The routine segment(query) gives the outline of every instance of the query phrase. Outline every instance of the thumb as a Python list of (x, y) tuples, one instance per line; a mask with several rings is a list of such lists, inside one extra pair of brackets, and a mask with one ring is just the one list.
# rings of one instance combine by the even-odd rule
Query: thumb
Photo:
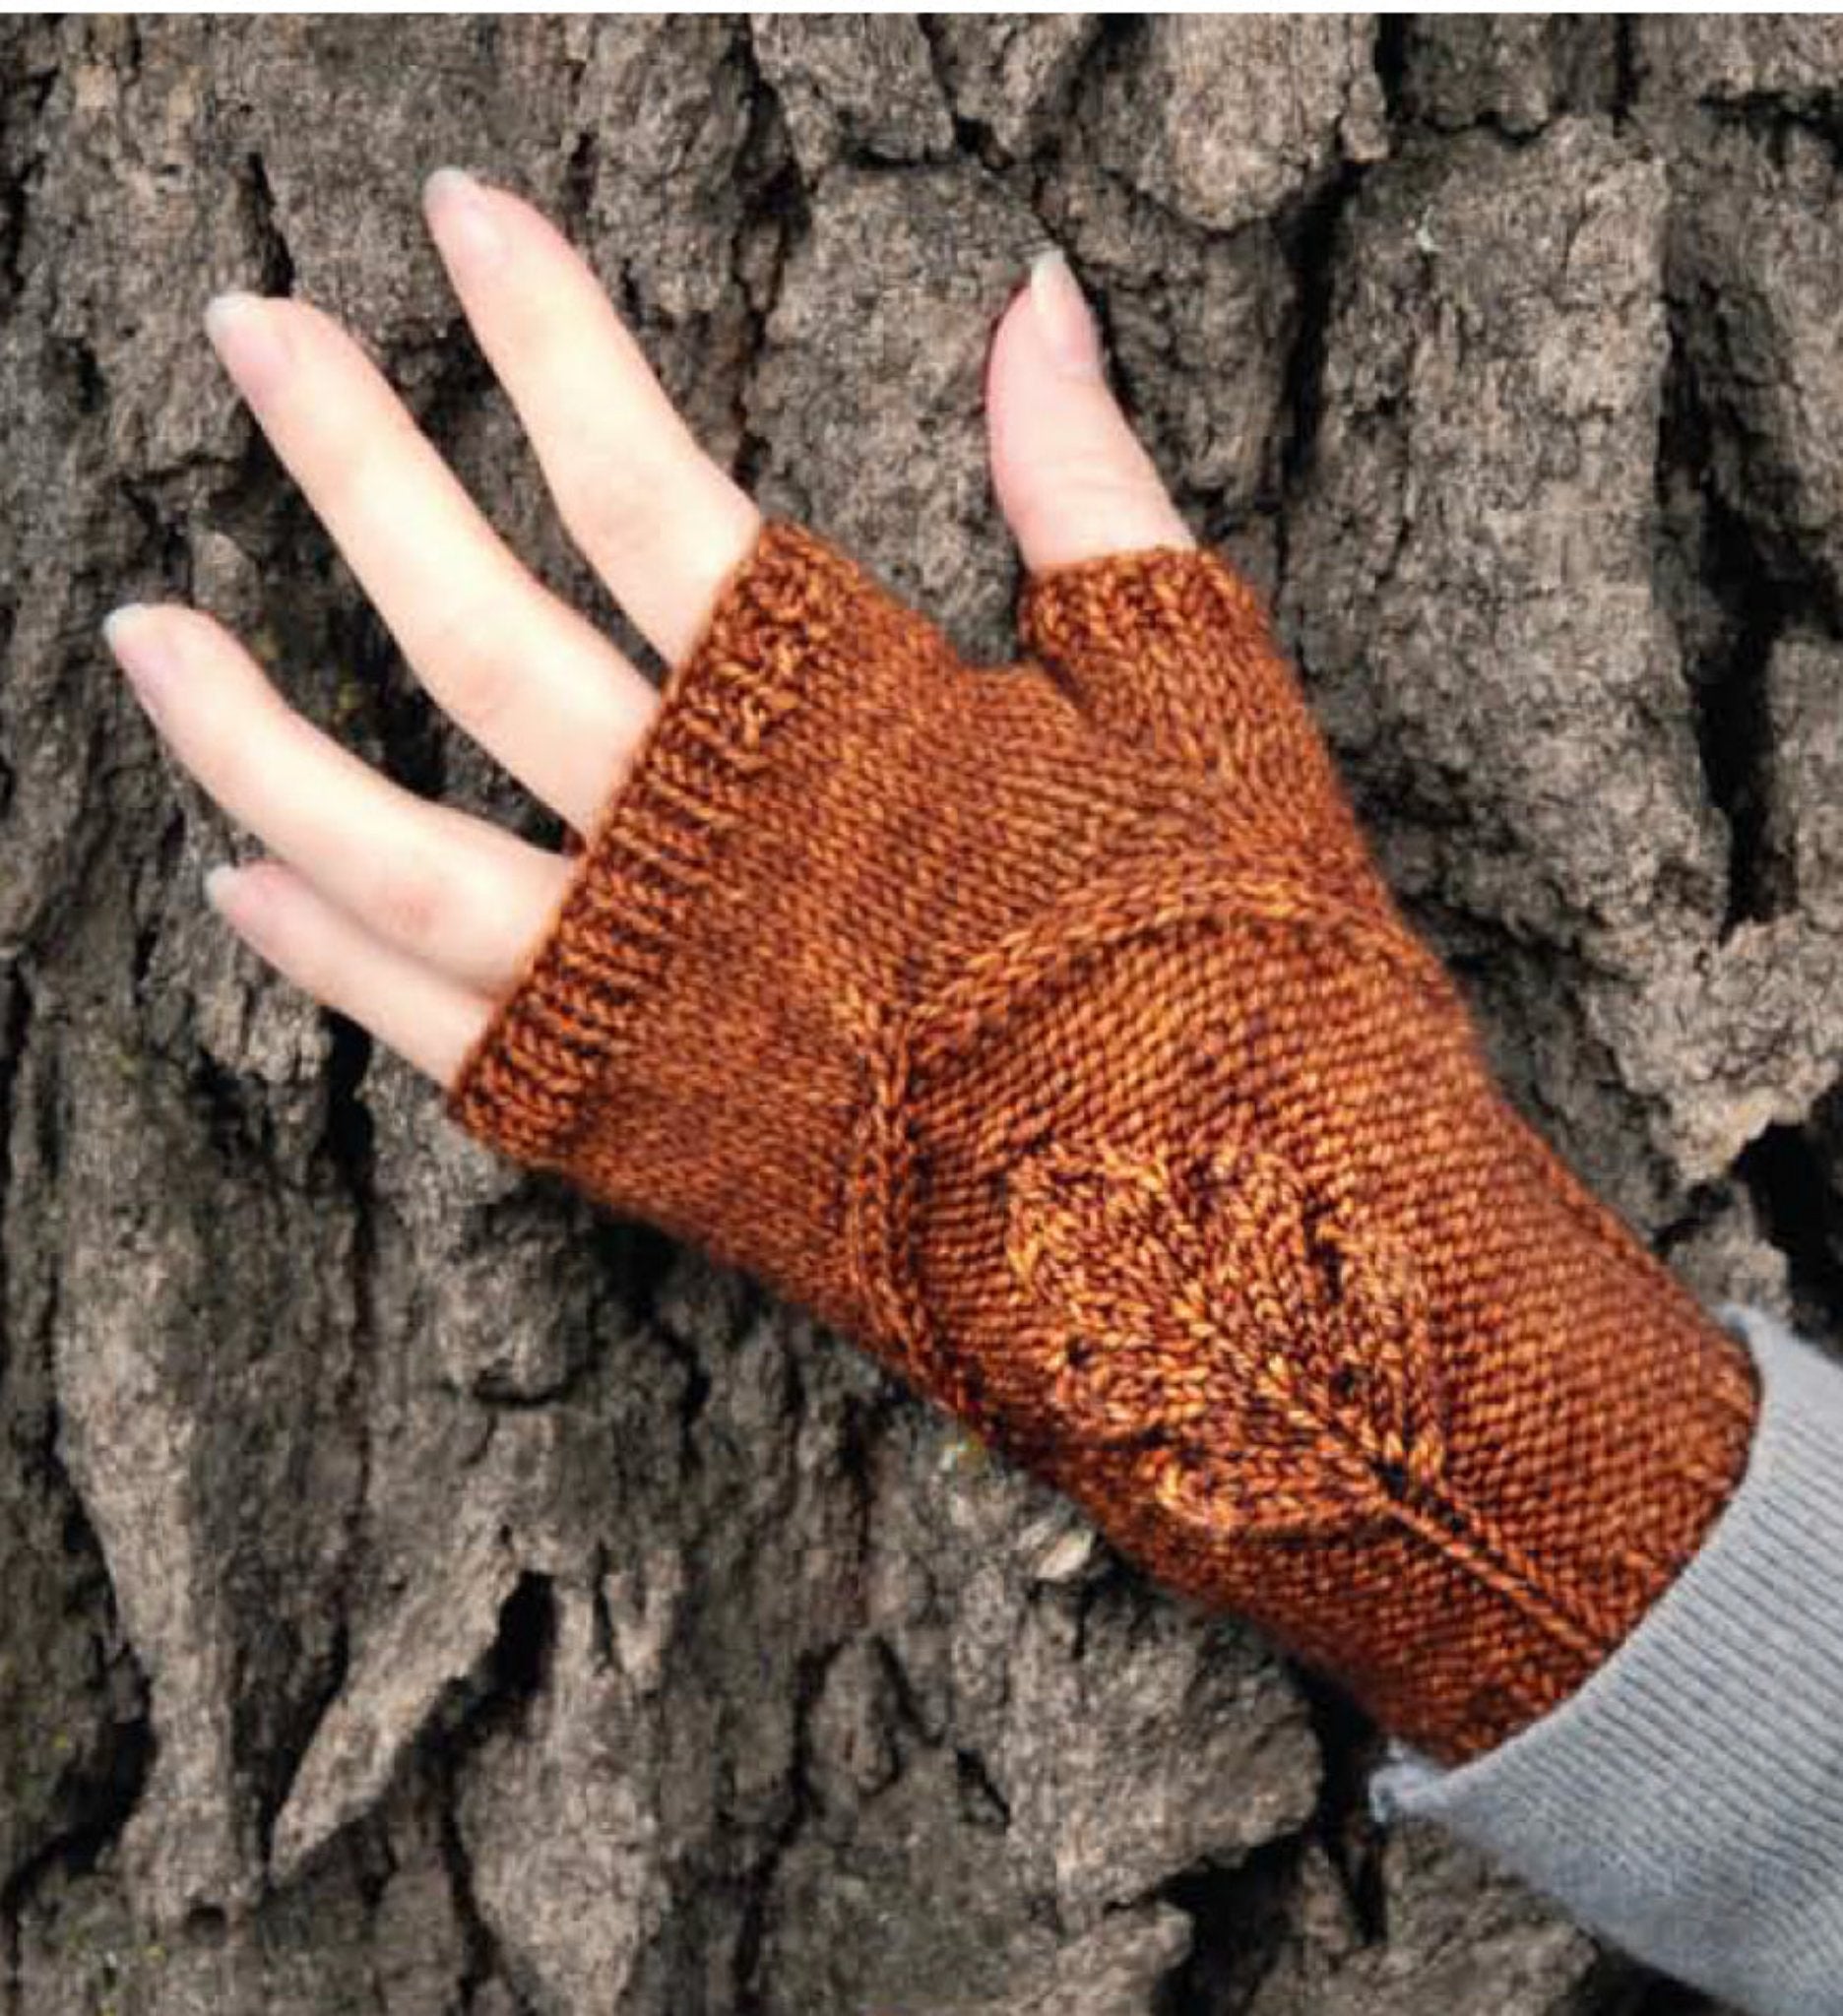
[(985, 386), (989, 463), (996, 497), (1031, 573), (1113, 552), (1162, 545), (1193, 546), (1194, 540), (1107, 385), (1098, 327), (1064, 255), (1053, 249), (1036, 259), (1028, 284), (1010, 302), (993, 336)]

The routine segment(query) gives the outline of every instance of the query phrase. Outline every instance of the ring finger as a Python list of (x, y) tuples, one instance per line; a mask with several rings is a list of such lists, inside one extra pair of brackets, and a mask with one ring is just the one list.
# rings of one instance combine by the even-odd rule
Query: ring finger
[(457, 809), (428, 801), (387, 780), (288, 707), (247, 653), (212, 619), (185, 607), (154, 606), (119, 610), (107, 626), (108, 642), (158, 729), (205, 790), (230, 815), (378, 936), (460, 983), (496, 993), (517, 979), (519, 961), (560, 902), (572, 870), (569, 859)]

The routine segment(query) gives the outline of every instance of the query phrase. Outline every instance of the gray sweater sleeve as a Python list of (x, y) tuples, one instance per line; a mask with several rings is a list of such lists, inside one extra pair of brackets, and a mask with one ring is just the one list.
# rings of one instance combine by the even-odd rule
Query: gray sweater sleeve
[(1760, 1312), (1731, 1307), (1721, 1313), (1750, 1347), (1761, 1377), (1760, 1410), (1745, 1473), (1696, 1553), (1638, 1625), (1571, 1698), (1489, 1752), (1447, 1770), (1398, 1742), (1370, 1780), (1369, 1803), (1376, 1818), (1429, 1817), (1556, 1900), (1576, 1920), (1638, 1958), (1758, 2016), (1836, 2016), (1843, 2011), (1843, 1367)]

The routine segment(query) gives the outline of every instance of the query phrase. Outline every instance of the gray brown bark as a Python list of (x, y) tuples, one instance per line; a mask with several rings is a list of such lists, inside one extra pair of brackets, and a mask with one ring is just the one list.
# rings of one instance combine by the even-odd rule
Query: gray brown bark
[(978, 406), (985, 334), (1034, 248), (1058, 238), (1099, 300), (1125, 395), (1189, 515), (1266, 584), (1393, 879), (1473, 992), (1511, 1086), (1553, 1137), (1702, 1291), (1751, 1293), (1817, 1327), (1840, 1315), (1843, 613), (1843, 234), (1837, 199), (1843, 30), (1812, 20), (895, 18), (0, 24), (0, 2013), (575, 2016), (711, 2012), (1109, 2016), (1597, 2016), (1689, 2006), (1431, 1834), (1372, 1835), (1361, 1797), (1376, 1735), (1246, 1633), (1149, 1590), (1057, 1500), (987, 1460), (851, 1351), (733, 1280), (494, 1161), (440, 1123), (429, 1087), (259, 969), (203, 912), (198, 876), (239, 841), (159, 751), (97, 647), (98, 618), (125, 598), (189, 596), (254, 639), (300, 707), (412, 785), (550, 831), (429, 709), (208, 361), (197, 314), (217, 286), (294, 287), (354, 326), (522, 550), (612, 621), (559, 537), (509, 413), (470, 347), (415, 219), (417, 178), (457, 159), (536, 196), (589, 251), (702, 435), (766, 500), (844, 537), (982, 653), (1003, 650), (1015, 570), (986, 492)]

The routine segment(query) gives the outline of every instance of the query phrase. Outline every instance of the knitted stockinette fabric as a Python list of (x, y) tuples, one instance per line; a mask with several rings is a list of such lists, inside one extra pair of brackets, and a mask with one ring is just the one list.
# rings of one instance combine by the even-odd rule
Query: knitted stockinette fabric
[(1387, 1728), (1440, 1762), (1475, 1754), (1561, 1701), (1608, 1656), (1691, 1554), (1745, 1467), (1756, 1398), (1749, 1359), (1511, 1111), (1493, 1084), (1461, 997), (1392, 904), (1254, 593), (1214, 553), (1164, 547), (1064, 566), (1026, 583), (1020, 665), (966, 666), (939, 631), (816, 535), (771, 521), (732, 576), (578, 859), (558, 912), (447, 1091), (450, 1117), (485, 1141), (745, 1268), (845, 1332), (991, 1443), (1079, 1500), (1119, 1547), (1173, 1589), (1239, 1613), (1341, 1682)]

